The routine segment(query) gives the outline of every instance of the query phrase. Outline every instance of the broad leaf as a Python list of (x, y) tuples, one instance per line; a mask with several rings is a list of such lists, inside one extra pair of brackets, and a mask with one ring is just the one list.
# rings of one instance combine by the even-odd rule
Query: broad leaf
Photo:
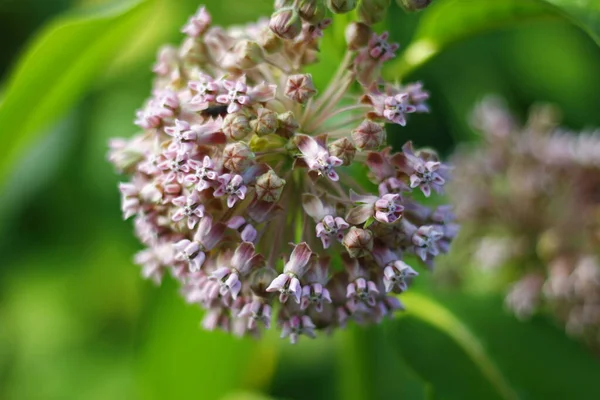
[(600, 398), (600, 387), (591, 387), (588, 383), (600, 378), (600, 365), (591, 353), (580, 344), (566, 337), (564, 333), (546, 320), (538, 319), (527, 322), (520, 322), (503, 310), (500, 299), (496, 298), (459, 295), (448, 296), (435, 299), (415, 291), (410, 291), (401, 296), (408, 309), (404, 317), (393, 323), (388, 332), (390, 338), (398, 352), (421, 377), (431, 383), (434, 399), (447, 399), (496, 398), (501, 399), (536, 398)]
[(2, 146), (0, 150), (0, 189), (4, 186), (12, 171), (12, 167), (19, 161), (28, 147), (41, 137), (43, 130), (57, 120), (96, 80), (124, 46), (134, 37), (148, 9), (149, 0), (117, 1), (111, 7), (91, 13), (78, 13), (58, 18), (46, 26), (35, 38), (16, 65), (14, 70), (6, 83), (0, 107), (0, 127), (2, 127)]
[[(478, 0), (437, 0), (423, 14), (412, 42), (397, 59), (389, 64), (385, 71), (387, 76), (393, 78), (403, 77), (452, 44), (485, 31), (497, 29), (519, 23), (540, 20), (554, 19), (569, 22), (575, 21), (600, 44), (598, 33), (600, 32), (600, 2), (593, 0), (578, 2), (567, 0), (504, 0), (500, 1)], [(583, 21), (578, 20), (577, 16), (586, 17)]]

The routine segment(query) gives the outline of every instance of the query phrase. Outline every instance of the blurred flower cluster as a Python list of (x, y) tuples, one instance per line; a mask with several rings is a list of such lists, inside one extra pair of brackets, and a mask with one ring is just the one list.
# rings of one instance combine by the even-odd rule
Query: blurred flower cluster
[(594, 346), (600, 345), (600, 131), (575, 133), (558, 128), (558, 112), (552, 106), (537, 106), (532, 109), (525, 126), (520, 126), (498, 98), (489, 97), (476, 108), (473, 118), (473, 126), (483, 133), (485, 141), (475, 150), (458, 152), (454, 160), (456, 168), (450, 192), (459, 219), (465, 227), (461, 242), (475, 244), (472, 253), (476, 265), (510, 279), (513, 283), (506, 298), (506, 304), (519, 318), (525, 318), (540, 310), (546, 310), (554, 314), (570, 334), (581, 337)]
[(134, 217), (135, 232), (146, 248), (135, 256), (145, 277), (160, 282), (166, 270), (181, 283), (183, 298), (206, 309), (202, 327), (209, 330), (218, 328), (240, 335), (258, 335), (263, 327), (269, 328), (274, 314), (282, 335), (295, 342), (301, 333), (313, 337), (316, 330), (331, 330), (353, 320), (360, 323), (375, 323), (403, 307), (397, 297), (418, 273), (403, 261), (405, 255), (416, 255), (429, 267), (440, 252), (446, 252), (457, 230), (449, 207), (426, 208), (411, 196), (415, 190), (428, 196), (443, 189), (447, 169), (432, 150), (415, 150), (409, 142), (396, 154), (386, 147), (385, 123), (405, 126), (410, 113), (428, 113), (427, 94), (420, 83), (393, 86), (380, 78), (381, 65), (394, 57), (399, 45), (388, 42), (388, 33), (375, 34), (369, 24), (379, 20), (390, 1), (361, 1), (362, 22), (349, 23), (346, 30), (347, 52), (327, 87), (319, 94), (310, 74), (302, 72), (305, 66), (318, 63), (319, 39), (332, 20), (327, 18), (328, 10), (347, 13), (357, 5), (355, 1), (276, 1), (273, 15), (254, 24), (226, 29), (213, 25), (210, 14), (202, 6), (183, 28), (186, 37), (180, 47), (164, 47), (159, 54), (152, 96), (138, 113), (135, 123), (141, 131), (131, 139), (113, 139), (109, 158), (119, 171), (132, 177), (120, 185), (124, 218)]

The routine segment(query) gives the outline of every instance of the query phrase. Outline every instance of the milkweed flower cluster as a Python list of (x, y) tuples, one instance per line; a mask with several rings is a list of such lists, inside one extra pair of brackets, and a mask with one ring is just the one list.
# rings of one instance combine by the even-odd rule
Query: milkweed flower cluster
[(459, 218), (465, 226), (463, 241), (474, 244), (475, 263), (502, 276), (517, 277), (506, 296), (506, 304), (518, 317), (525, 318), (540, 310), (552, 312), (569, 333), (583, 338), (595, 346), (600, 345), (600, 132), (572, 133), (558, 127), (557, 112), (550, 106), (533, 108), (526, 126), (520, 126), (498, 98), (488, 98), (477, 107), (473, 117), (474, 126), (484, 134), (484, 143), (475, 150), (459, 152), (455, 158), (455, 175), (450, 192)]
[[(398, 45), (389, 43), (387, 33), (375, 34), (366, 23), (355, 22), (347, 27), (348, 52), (325, 90), (319, 90), (303, 67), (317, 63), (319, 37), (330, 24), (324, 2), (277, 2), (273, 17), (249, 25), (226, 29), (212, 25), (211, 16), (202, 6), (183, 28), (186, 37), (181, 47), (164, 47), (153, 70), (157, 75), (151, 97), (137, 114), (139, 133), (129, 140), (117, 139), (111, 142), (110, 161), (131, 180), (120, 185), (124, 218), (134, 217), (135, 232), (146, 248), (135, 256), (144, 276), (159, 283), (166, 271), (181, 283), (181, 293), (189, 303), (198, 304), (206, 310), (202, 326), (209, 330), (218, 328), (240, 335), (257, 335), (275, 319), (282, 335), (295, 342), (300, 334), (314, 337), (316, 329), (329, 331), (352, 321), (374, 324), (403, 307), (396, 295), (405, 291), (417, 272), (403, 260), (406, 255), (415, 255), (430, 267), (436, 255), (447, 251), (457, 229), (449, 207), (426, 208), (411, 196), (416, 190), (427, 196), (443, 189), (448, 170), (431, 150), (415, 150), (409, 142), (396, 154), (386, 147), (385, 123), (406, 125), (410, 114), (427, 112), (428, 94), (419, 83), (392, 85), (380, 80), (381, 65), (393, 58)], [(373, 192), (359, 184), (366, 182)]]

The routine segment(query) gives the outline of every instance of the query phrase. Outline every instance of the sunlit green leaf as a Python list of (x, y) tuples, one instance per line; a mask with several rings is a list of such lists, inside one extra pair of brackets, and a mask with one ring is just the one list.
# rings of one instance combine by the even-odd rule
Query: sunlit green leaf
[[(437, 0), (423, 14), (412, 42), (397, 59), (386, 67), (386, 75), (393, 78), (402, 77), (448, 47), (452, 44), (482, 32), (513, 25), (519, 23), (537, 20), (552, 19), (570, 22), (576, 22), (594, 38), (598, 41), (597, 33), (600, 28), (598, 21), (600, 14), (600, 5), (594, 0), (580, 2), (565, 0), (504, 0), (500, 1), (478, 0)], [(584, 15), (586, 19), (582, 22), (576, 18), (580, 15)], [(550, 2), (565, 8), (558, 8)]]
[(58, 18), (46, 26), (34, 39), (16, 65), (13, 72), (8, 79), (0, 106), (0, 124), (2, 128), (0, 154), (0, 187), (4, 186), (14, 164), (20, 160), (26, 150), (34, 141), (39, 139), (44, 129), (57, 120), (97, 79), (104, 71), (111, 61), (135, 34), (136, 30), (142, 22), (151, 0), (116, 1), (111, 7), (85, 13), (81, 12)]
[(569, 339), (561, 331), (544, 320), (521, 322), (504, 312), (500, 301), (496, 298), (460, 295), (444, 296), (437, 299), (415, 291), (410, 291), (401, 296), (408, 310), (404, 317), (394, 323), (387, 333), (398, 351), (415, 371), (431, 384), (435, 399), (446, 399), (497, 398), (501, 399), (538, 398), (595, 398), (600, 395), (600, 389), (585, 384), (600, 376), (600, 367), (591, 353), (580, 344)]

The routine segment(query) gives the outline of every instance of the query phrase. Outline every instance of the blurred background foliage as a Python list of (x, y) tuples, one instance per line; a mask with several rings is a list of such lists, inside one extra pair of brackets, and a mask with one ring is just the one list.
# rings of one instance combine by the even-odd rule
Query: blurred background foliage
[[(160, 43), (180, 41), (179, 28), (198, 6), (197, 0), (0, 0), (0, 73), (3, 83), (0, 95), (0, 399), (180, 399), (431, 399), (600, 399), (598, 358), (543, 316), (521, 323), (503, 311), (500, 293), (481, 292), (476, 281), (460, 293), (435, 288), (430, 274), (422, 270), (414, 290), (402, 297), (409, 311), (380, 327), (365, 329), (353, 326), (343, 332), (290, 346), (271, 332), (260, 343), (199, 330), (200, 310), (184, 304), (168, 278), (160, 288), (142, 279), (130, 258), (139, 247), (128, 223), (120, 220), (118, 178), (105, 160), (108, 138), (133, 134), (132, 115), (149, 93), (152, 76), (150, 69)], [(395, 146), (412, 139), (418, 146), (433, 146), (446, 156), (459, 144), (479, 140), (469, 127), (467, 116), (474, 103), (490, 92), (505, 97), (514, 111), (524, 116), (530, 105), (539, 101), (556, 103), (563, 111), (565, 126), (575, 129), (600, 125), (600, 51), (597, 46), (600, 6), (597, 0), (438, 0), (424, 13), (406, 15), (396, 6), (382, 25), (407, 51), (385, 72), (391, 77), (423, 81), (432, 94), (432, 115), (417, 115), (405, 129), (390, 129), (389, 136)], [(217, 24), (241, 23), (269, 14), (272, 4), (266, 0), (204, 0)], [(323, 67), (311, 70), (317, 83), (326, 81), (331, 67), (339, 61), (343, 29), (334, 24), (322, 46)]]

